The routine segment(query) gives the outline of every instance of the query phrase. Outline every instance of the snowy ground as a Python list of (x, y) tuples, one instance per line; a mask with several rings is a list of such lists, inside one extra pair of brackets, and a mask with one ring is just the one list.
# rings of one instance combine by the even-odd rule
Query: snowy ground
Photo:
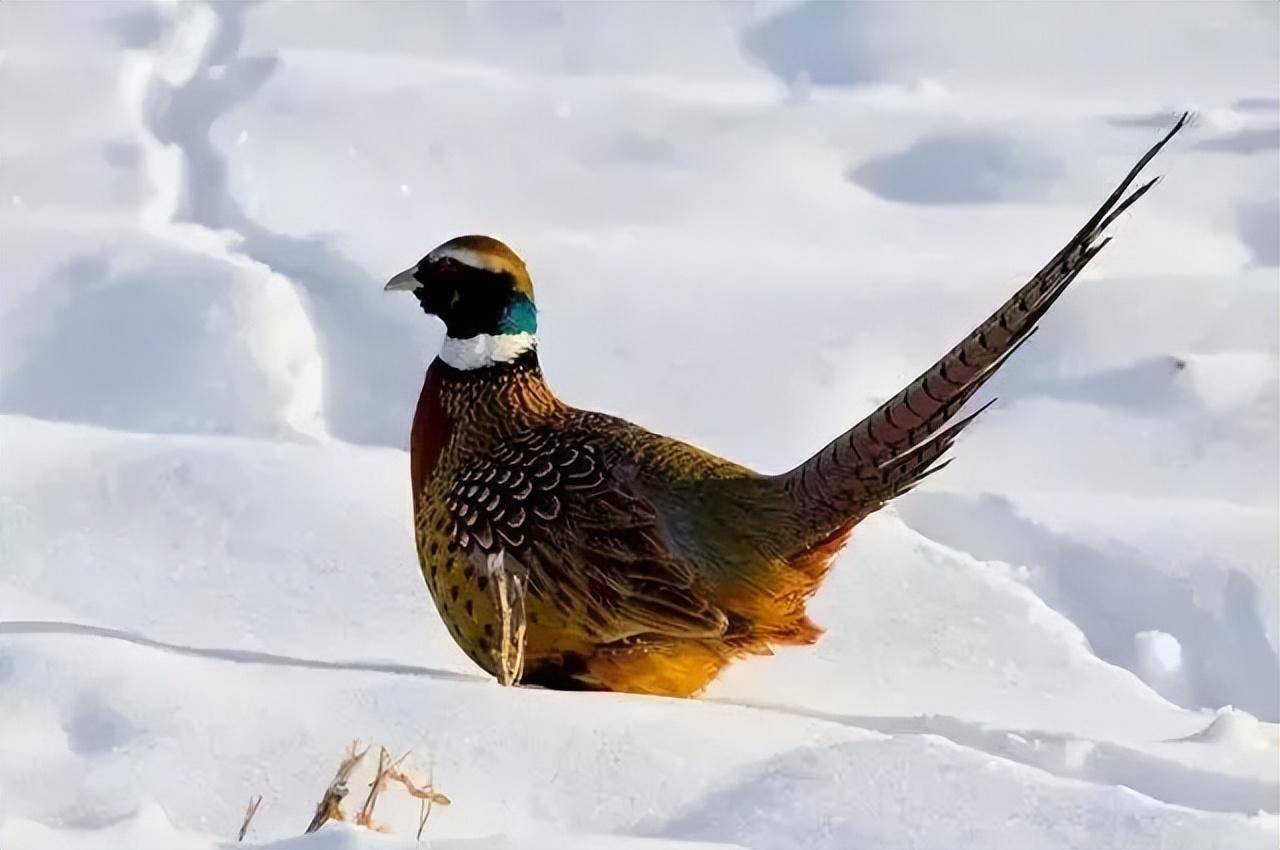
[[(389, 795), (377, 809), (387, 835), (340, 825), (298, 837), (350, 738), (406, 749), (453, 800), (426, 827), (432, 846), (1055, 847), (1275, 847), (1280, 836), (1280, 435), (1280, 99), (1280, 14), (1273, 4), (1066, 5), (767, 5), (0, 4), (0, 848), (230, 845), (250, 795), (264, 795), (248, 846), (414, 847), (416, 804)], [(830, 631), (819, 645), (737, 665), (699, 702), (502, 689), (482, 679), (450, 641), (425, 596), (412, 547), (404, 447), (412, 405), (441, 331), (379, 284), (449, 235), (482, 230), (507, 240), (528, 259), (538, 286), (546, 371), (567, 400), (620, 414), (771, 472), (793, 465), (914, 376), (1055, 250), (1182, 108), (1198, 119), (1156, 165), (1169, 178), (1116, 228), (1118, 238), (992, 387), (1002, 401), (964, 437), (946, 474), (862, 526), (812, 610)]]

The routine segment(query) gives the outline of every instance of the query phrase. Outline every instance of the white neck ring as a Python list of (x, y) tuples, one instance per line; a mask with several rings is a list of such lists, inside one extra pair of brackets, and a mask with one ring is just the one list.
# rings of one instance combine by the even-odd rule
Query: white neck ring
[(481, 334), (463, 339), (446, 337), (439, 355), (440, 359), (452, 367), (462, 370), (471, 370), (488, 367), (500, 363), (509, 363), (535, 346), (535, 339), (532, 334), (525, 332), (495, 335)]

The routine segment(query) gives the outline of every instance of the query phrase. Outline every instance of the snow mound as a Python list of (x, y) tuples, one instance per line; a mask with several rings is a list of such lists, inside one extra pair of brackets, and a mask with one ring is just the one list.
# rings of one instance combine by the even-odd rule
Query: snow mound
[[(974, 559), (924, 539), (887, 513), (868, 521), (813, 607), (830, 632), (816, 648), (740, 664), (700, 702), (503, 689), (477, 675), (425, 607), (413, 559), (400, 452), (383, 449), (170, 436), (149, 436), (4, 417), (0, 437), (20, 460), (6, 480), (6, 536), (18, 557), (0, 585), (0, 669), (7, 715), (25, 734), (0, 741), (6, 809), (18, 815), (0, 829), (6, 847), (77, 841), (106, 844), (143, 832), (164, 844), (177, 828), (215, 837), (234, 830), (248, 795), (264, 794), (255, 835), (294, 835), (323, 789), (344, 743), (354, 736), (419, 753), (455, 804), (432, 817), (432, 840), (490, 836), (496, 823), (520, 845), (536, 834), (628, 836), (760, 846), (890, 844), (972, 835), (974, 846), (1057, 846), (1090, 835), (1103, 844), (1156, 846), (1161, 835), (1186, 834), (1189, 844), (1265, 845), (1273, 822), (1245, 814), (1278, 809), (1271, 753), (1230, 737), (1174, 744), (1205, 727), (1205, 716), (1166, 704), (1131, 674), (1094, 658), (1080, 631), (1034, 596), (1010, 567)], [(378, 817), (411, 831), (415, 806), (387, 797)], [(73, 583), (47, 564), (98, 564)], [(1086, 812), (1068, 822), (1044, 815), (1046, 805)], [(43, 524), (52, 515), (75, 531), (69, 534)], [(993, 825), (1012, 820), (1025, 824), (1004, 835)], [(164, 507), (139, 511), (145, 492)], [(364, 834), (347, 831), (333, 841), (363, 841)], [(158, 805), (172, 828), (147, 812)]]
[(1200, 741), (1229, 744), (1238, 749), (1255, 749), (1268, 751), (1273, 753), (1280, 744), (1280, 724), (1262, 722), (1247, 712), (1239, 711), (1230, 706), (1226, 706), (1219, 710), (1212, 722), (1202, 730), (1181, 740), (1190, 741)]

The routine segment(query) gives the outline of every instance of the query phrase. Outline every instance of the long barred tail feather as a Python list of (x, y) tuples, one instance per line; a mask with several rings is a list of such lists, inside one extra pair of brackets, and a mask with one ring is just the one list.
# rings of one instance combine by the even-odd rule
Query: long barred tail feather
[(1126, 195), (1142, 170), (1185, 125), (1189, 116), (1184, 113), (1169, 132), (1146, 152), (1096, 212), (1053, 258), (1007, 301), (944, 356), (884, 404), (799, 467), (780, 477), (795, 499), (813, 518), (811, 530), (816, 539), (838, 527), (849, 527), (891, 499), (907, 491), (950, 461), (938, 462), (964, 428), (992, 403), (950, 425), (958, 412), (1035, 331), (1038, 322), (1086, 266), (1111, 240), (1101, 234), (1124, 212), (1153, 187), (1159, 178), (1148, 180)]

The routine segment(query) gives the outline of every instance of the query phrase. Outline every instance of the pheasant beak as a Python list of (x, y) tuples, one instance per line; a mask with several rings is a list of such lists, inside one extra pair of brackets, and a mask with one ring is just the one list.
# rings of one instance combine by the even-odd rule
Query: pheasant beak
[(414, 275), (417, 270), (416, 266), (407, 269), (393, 276), (384, 287), (384, 291), (412, 291), (418, 289), (422, 284)]

